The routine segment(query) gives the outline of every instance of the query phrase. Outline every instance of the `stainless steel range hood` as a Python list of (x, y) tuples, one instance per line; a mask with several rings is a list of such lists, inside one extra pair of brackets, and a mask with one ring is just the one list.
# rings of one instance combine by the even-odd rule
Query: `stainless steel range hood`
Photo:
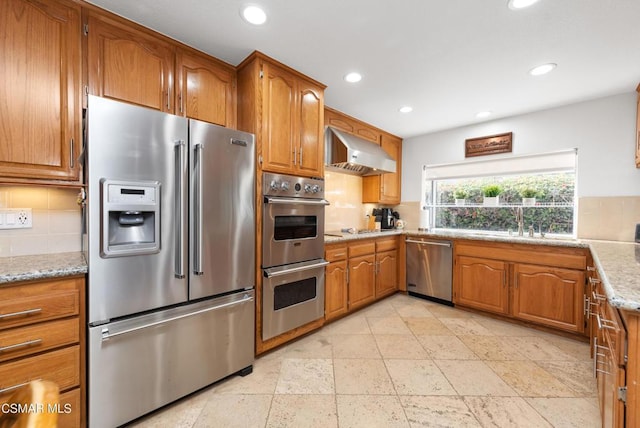
[(396, 161), (389, 156), (380, 146), (374, 143), (345, 132), (337, 130), (333, 127), (325, 126), (325, 169), (334, 170), (339, 172), (362, 176), (379, 175), (385, 173), (396, 173)]

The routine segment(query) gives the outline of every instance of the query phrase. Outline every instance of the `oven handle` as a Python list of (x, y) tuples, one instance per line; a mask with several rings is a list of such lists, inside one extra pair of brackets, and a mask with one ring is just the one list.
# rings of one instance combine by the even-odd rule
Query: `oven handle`
[(329, 201), (322, 199), (285, 198), (279, 197), (272, 197), (264, 196), (264, 202), (268, 204), (279, 204), (310, 205), (330, 205)]
[(295, 268), (286, 269), (275, 271), (270, 271), (270, 269), (264, 269), (264, 276), (267, 278), (271, 278), (275, 277), (308, 270), (321, 267), (327, 266), (330, 262), (323, 260), (320, 262), (308, 265), (293, 267)]

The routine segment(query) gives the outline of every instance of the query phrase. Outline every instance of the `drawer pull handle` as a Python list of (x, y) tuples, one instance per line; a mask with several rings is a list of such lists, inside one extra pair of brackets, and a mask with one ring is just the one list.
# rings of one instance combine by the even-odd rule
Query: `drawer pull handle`
[(35, 340), (31, 340), (16, 344), (0, 347), (0, 352), (2, 352), (14, 350), (19, 348), (26, 347), (39, 344), (42, 342), (42, 339), (33, 339)]
[(6, 314), (0, 314), (0, 320), (11, 317), (22, 316), (26, 316), (38, 313), (42, 311), (42, 309), (40, 308), (35, 308), (37, 309), (32, 309)]
[[(9, 387), (1, 389), (0, 390), (0, 395), (9, 392), (13, 391), (29, 384), (32, 381), (27, 381), (29, 382), (26, 382)], [(37, 379), (33, 379), (37, 381), (42, 380), (39, 378)]]
[(339, 254), (334, 254), (334, 257), (343, 257), (347, 254), (343, 253), (337, 253)]
[(601, 280), (597, 278), (589, 277), (589, 283), (592, 285), (596, 285), (601, 283)]

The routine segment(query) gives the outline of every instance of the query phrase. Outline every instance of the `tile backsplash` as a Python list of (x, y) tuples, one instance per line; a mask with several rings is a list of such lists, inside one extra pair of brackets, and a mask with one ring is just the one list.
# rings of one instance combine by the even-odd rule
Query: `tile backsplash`
[(82, 242), (81, 219), (81, 210), (77, 202), (78, 189), (72, 189), (20, 186), (0, 186), (0, 208), (31, 208), (33, 216), (33, 227), (28, 229), (20, 229), (0, 230), (0, 257), (80, 251)]

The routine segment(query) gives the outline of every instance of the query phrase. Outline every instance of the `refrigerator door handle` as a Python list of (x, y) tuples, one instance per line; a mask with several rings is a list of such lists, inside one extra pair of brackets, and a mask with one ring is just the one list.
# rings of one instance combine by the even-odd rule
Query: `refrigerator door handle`
[(184, 140), (180, 140), (175, 143), (176, 156), (175, 175), (176, 198), (175, 203), (175, 210), (176, 226), (174, 230), (175, 236), (175, 265), (174, 274), (176, 278), (185, 278), (184, 265), (184, 261), (185, 235), (184, 231), (185, 217), (185, 205), (184, 182), (184, 176), (183, 167), (185, 164), (185, 150), (186, 144)]
[(194, 160), (196, 172), (195, 177), (195, 184), (194, 219), (194, 250), (193, 273), (196, 275), (203, 275), (202, 266), (202, 241), (203, 221), (202, 217), (203, 195), (202, 182), (203, 172), (202, 157), (203, 145), (198, 143), (194, 147)]
[(111, 333), (108, 327), (104, 327), (101, 331), (101, 338), (103, 342), (118, 336), (124, 335), (152, 327), (194, 316), (236, 305), (242, 304), (246, 302), (253, 301), (253, 297), (251, 294), (247, 294), (241, 299), (210, 307), (207, 307), (202, 309), (168, 318), (158, 320), (119, 331)]

